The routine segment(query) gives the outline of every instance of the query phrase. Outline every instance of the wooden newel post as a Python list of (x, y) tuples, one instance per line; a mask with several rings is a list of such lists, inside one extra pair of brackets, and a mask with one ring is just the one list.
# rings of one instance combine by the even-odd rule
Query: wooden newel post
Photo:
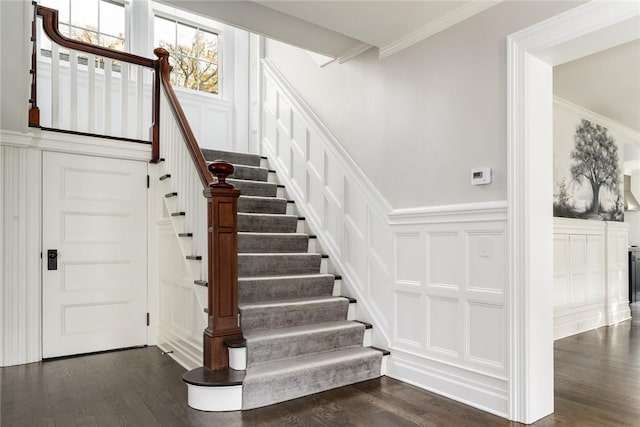
[(231, 340), (243, 339), (239, 321), (238, 298), (238, 269), (237, 218), (237, 203), (240, 191), (234, 188), (232, 184), (226, 183), (226, 177), (234, 172), (234, 167), (228, 162), (217, 160), (207, 167), (216, 179), (204, 193), (208, 200), (208, 243), (209, 247), (208, 278), (208, 326), (204, 332), (204, 367), (211, 369), (220, 369), (229, 367), (228, 352), (224, 342)]

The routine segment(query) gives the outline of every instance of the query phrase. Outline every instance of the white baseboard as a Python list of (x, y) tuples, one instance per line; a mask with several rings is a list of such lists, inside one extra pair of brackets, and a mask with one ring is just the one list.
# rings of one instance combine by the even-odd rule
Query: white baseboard
[(631, 312), (628, 301), (622, 303), (618, 303), (608, 307), (606, 317), (607, 321), (607, 325), (613, 325), (620, 322), (627, 320), (631, 318)]
[(571, 313), (567, 313), (554, 316), (554, 340), (561, 339), (573, 335), (581, 333), (601, 327), (606, 325), (604, 309), (602, 305), (597, 305), (589, 309)]
[(189, 370), (202, 366), (202, 355), (201, 342), (188, 342), (179, 337), (177, 334), (172, 334), (169, 327), (165, 325), (160, 328), (160, 332), (158, 338), (158, 342), (157, 346), (178, 363), (186, 369)]
[(386, 375), (390, 377), (413, 385), (426, 390), (452, 399), (501, 417), (508, 418), (508, 381), (487, 377), (481, 382), (472, 380), (469, 378), (481, 379), (481, 375), (476, 372), (471, 372), (463, 377), (439, 369), (437, 361), (422, 360), (420, 364), (404, 359), (401, 351), (392, 350), (391, 357), (388, 361)]

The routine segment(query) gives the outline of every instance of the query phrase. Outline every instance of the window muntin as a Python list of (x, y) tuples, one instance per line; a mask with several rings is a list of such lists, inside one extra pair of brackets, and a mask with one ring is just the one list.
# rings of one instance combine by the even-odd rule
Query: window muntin
[(188, 24), (174, 19), (156, 15), (154, 19), (154, 46), (166, 48), (171, 54), (170, 60), (173, 67), (171, 78), (172, 84), (191, 89), (215, 94), (219, 94), (218, 34), (212, 31), (204, 29), (197, 25)]
[[(125, 13), (125, 6), (117, 1), (101, 0), (40, 0), (41, 5), (59, 10), (59, 28), (62, 34), (70, 38), (113, 49), (124, 51), (126, 46)], [(41, 38), (41, 49), (51, 51), (51, 43), (46, 36)]]

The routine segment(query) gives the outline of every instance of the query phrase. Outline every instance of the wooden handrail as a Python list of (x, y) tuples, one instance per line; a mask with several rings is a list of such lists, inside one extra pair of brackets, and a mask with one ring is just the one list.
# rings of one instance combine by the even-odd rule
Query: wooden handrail
[(204, 189), (208, 189), (214, 182), (212, 174), (208, 170), (207, 163), (202, 153), (184, 112), (172, 86), (170, 80), (171, 65), (169, 63), (169, 52), (163, 48), (159, 47), (154, 49), (154, 53), (158, 58), (160, 79), (162, 83), (162, 88), (167, 98), (174, 116), (184, 139), (188, 150), (196, 168)]
[(125, 52), (120, 51), (68, 38), (61, 34), (58, 27), (58, 11), (53, 9), (42, 6), (37, 6), (37, 14), (43, 17), (43, 27), (48, 37), (53, 41), (59, 45), (67, 48), (121, 61), (138, 65), (145, 67), (154, 69), (154, 60), (152, 59)]

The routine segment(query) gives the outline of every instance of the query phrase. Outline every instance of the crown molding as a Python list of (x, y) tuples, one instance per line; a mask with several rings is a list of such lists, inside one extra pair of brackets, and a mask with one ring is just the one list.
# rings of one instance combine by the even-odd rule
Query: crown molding
[(372, 48), (374, 46), (364, 43), (360, 43), (346, 50), (336, 57), (336, 61), (341, 64), (346, 62), (356, 57)]
[(623, 134), (640, 144), (640, 133), (616, 121), (592, 111), (572, 102), (558, 96), (554, 96), (553, 99), (556, 105), (564, 107), (577, 113), (587, 119), (608, 128), (608, 129), (618, 133)]
[(485, 1), (472, 1), (437, 19), (384, 46), (380, 47), (379, 52), (380, 58), (386, 58), (417, 43), (467, 19), (501, 2), (501, 0), (489, 0)]

